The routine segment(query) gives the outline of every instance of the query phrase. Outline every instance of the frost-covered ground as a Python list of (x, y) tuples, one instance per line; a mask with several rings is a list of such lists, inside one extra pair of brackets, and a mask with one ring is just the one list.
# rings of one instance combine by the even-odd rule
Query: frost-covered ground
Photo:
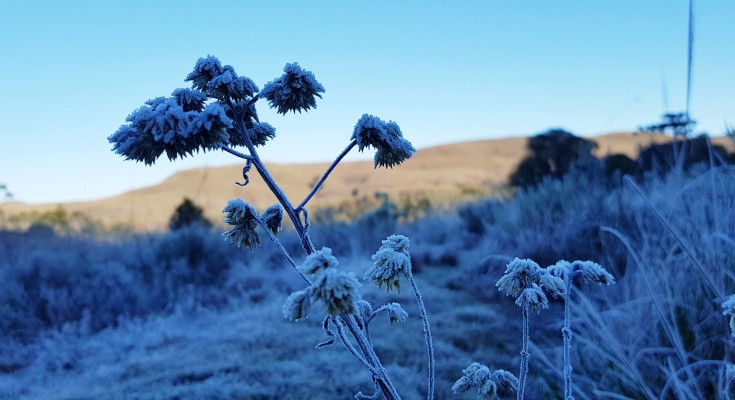
[[(733, 342), (720, 306), (724, 296), (735, 292), (735, 171), (727, 167), (696, 167), (690, 174), (615, 183), (581, 173), (546, 183), (507, 202), (484, 200), (452, 212), (430, 215), (412, 224), (401, 224), (386, 210), (356, 224), (324, 224), (313, 228), (315, 245), (332, 247), (342, 267), (362, 276), (382, 238), (394, 232), (411, 237), (411, 252), (415, 273), (429, 312), (437, 355), (437, 398), (474, 398), (473, 393), (453, 396), (449, 387), (472, 361), (517, 372), (521, 342), (520, 312), (511, 299), (498, 293), (495, 283), (512, 257), (529, 257), (546, 267), (560, 259), (591, 259), (605, 266), (617, 279), (616, 286), (577, 285), (573, 295), (572, 322), (575, 395), (578, 399), (609, 398), (723, 398)], [(349, 399), (357, 392), (372, 393), (368, 374), (337, 344), (317, 350), (313, 346), (325, 339), (318, 313), (296, 324), (285, 320), (280, 309), (288, 293), (302, 288), (298, 276), (267, 242), (250, 254), (227, 246), (216, 231), (186, 230), (181, 232), (111, 241), (88, 238), (44, 237), (4, 233), (0, 238), (0, 278), (4, 284), (0, 297), (0, 399)], [(409, 321), (391, 326), (386, 319), (371, 324), (373, 342), (404, 399), (421, 399), (426, 389), (426, 367), (420, 319), (407, 284), (401, 293), (384, 294), (365, 282), (361, 293), (375, 305), (398, 300), (409, 312)], [(528, 398), (561, 397), (562, 304), (553, 298), (550, 309), (531, 315), (531, 354)], [(284, 231), (283, 243), (300, 261), (298, 241)]]

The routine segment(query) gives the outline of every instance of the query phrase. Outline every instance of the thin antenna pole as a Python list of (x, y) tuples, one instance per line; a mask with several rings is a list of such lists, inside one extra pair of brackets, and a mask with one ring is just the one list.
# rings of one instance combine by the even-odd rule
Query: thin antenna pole
[(693, 0), (689, 0), (688, 39), (687, 69), (686, 107), (686, 115), (689, 120), (690, 114), (691, 85), (692, 79), (693, 48), (694, 38), (694, 28), (693, 5)]

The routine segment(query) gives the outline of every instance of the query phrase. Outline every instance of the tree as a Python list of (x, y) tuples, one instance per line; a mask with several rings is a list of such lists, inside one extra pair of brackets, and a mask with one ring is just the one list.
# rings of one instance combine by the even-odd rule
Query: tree
[(510, 177), (510, 185), (516, 187), (529, 187), (537, 185), (547, 176), (559, 179), (565, 175), (573, 164), (579, 161), (588, 162), (595, 159), (591, 151), (597, 147), (596, 143), (579, 137), (562, 129), (552, 129), (528, 139), (527, 146), (531, 153), (519, 164), (516, 170)]
[(206, 228), (210, 228), (212, 224), (209, 220), (204, 217), (202, 208), (198, 206), (189, 198), (185, 198), (176, 209), (170, 219), (169, 224), (169, 229), (173, 231), (190, 226), (198, 226)]

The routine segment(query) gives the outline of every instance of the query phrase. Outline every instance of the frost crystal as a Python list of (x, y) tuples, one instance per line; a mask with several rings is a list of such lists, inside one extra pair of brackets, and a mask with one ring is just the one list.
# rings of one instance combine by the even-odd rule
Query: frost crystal
[(253, 249), (260, 245), (261, 241), (260, 236), (255, 230), (258, 226), (257, 217), (257, 213), (254, 207), (247, 203), (239, 199), (230, 200), (223, 211), (226, 215), (224, 223), (232, 226), (230, 229), (222, 234), (226, 241), (235, 244), (239, 247), (243, 247), (246, 249)]
[(400, 291), (400, 276), (408, 277), (411, 272), (411, 263), (410, 256), (407, 250), (410, 244), (409, 240), (405, 236), (399, 235), (393, 235), (382, 241), (382, 245), (379, 249), (372, 257), (374, 264), (366, 272), (364, 279), (373, 281), (379, 288), (386, 284), (386, 289), (389, 291), (393, 290)]
[(325, 92), (324, 87), (317, 81), (312, 72), (303, 69), (295, 62), (286, 65), (282, 76), (266, 84), (260, 93), (260, 97), (267, 99), (271, 107), (276, 108), (277, 112), (285, 115), (288, 111), (297, 112), (306, 111), (311, 108), (316, 108), (316, 102), (315, 97), (321, 98), (320, 94)]

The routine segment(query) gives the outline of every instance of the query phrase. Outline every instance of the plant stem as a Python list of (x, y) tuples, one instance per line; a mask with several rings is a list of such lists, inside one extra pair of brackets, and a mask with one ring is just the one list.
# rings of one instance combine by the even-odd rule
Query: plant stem
[(564, 400), (573, 400), (574, 398), (572, 394), (572, 376), (571, 378), (572, 369), (570, 357), (570, 352), (572, 333), (570, 326), (570, 306), (569, 302), (571, 297), (571, 280), (573, 269), (570, 265), (564, 273), (565, 288), (564, 301), (565, 305), (564, 312), (564, 325), (562, 329), (564, 353), (563, 355), (564, 361), (563, 373), (564, 375)]
[[(239, 156), (248, 157), (257, 170), (263, 180), (281, 205), (293, 224), (301, 240), (302, 246), (307, 255), (313, 253), (315, 249), (309, 237), (306, 227), (299, 217), (297, 212), (285, 194), (277, 184), (261, 160), (246, 130), (246, 125), (252, 125), (252, 121), (243, 121), (242, 117), (237, 115), (234, 119), (236, 128), (244, 137), (250, 156), (230, 153)], [(354, 316), (350, 315), (341, 315), (340, 318), (355, 339), (369, 365), (373, 366), (378, 373), (374, 380), (387, 400), (401, 400), (395, 388), (388, 378), (373, 348), (366, 337), (359, 329)], [(355, 144), (350, 144), (339, 157), (344, 157)], [(231, 101), (227, 101), (229, 106), (234, 113), (235, 108)], [(333, 169), (336, 164), (334, 162), (323, 178)], [(318, 190), (318, 186), (314, 191)]]
[(522, 306), (522, 346), (520, 367), (519, 374), (519, 381), (517, 395), (517, 400), (523, 400), (525, 395), (525, 385), (528, 372), (528, 366), (530, 354), (529, 351), (529, 329), (528, 325), (529, 317), (529, 304), (525, 300)]
[(357, 145), (357, 141), (354, 138), (345, 149), (337, 157), (315, 185), (311, 191), (306, 197), (299, 205), (296, 209), (297, 211), (303, 209), (310, 200), (316, 193), (319, 190), (330, 174), (342, 159)]
[(427, 393), (427, 400), (433, 400), (434, 396), (435, 376), (435, 361), (433, 344), (427, 312), (421, 295), (419, 291), (413, 275), (409, 272), (409, 279), (413, 289), (417, 302), (422, 320), (425, 341), (427, 350), (429, 379)]

